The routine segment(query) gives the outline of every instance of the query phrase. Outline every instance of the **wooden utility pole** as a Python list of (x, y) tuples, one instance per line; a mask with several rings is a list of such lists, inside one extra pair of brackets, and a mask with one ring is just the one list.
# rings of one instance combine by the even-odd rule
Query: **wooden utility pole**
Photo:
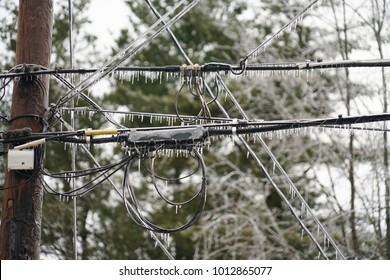
[[(6, 167), (2, 207), (0, 239), (0, 259), (39, 259), (41, 232), (43, 188), (40, 178), (36, 173), (39, 166), (35, 166), (33, 171), (23, 172), (10, 171)], [(27, 72), (39, 68), (28, 66), (31, 64), (39, 66), (49, 67), (51, 52), (53, 17), (53, 5), (52, 0), (19, 0), (19, 9), (17, 43), (16, 50), (16, 65), (25, 64), (23, 71)], [(34, 132), (41, 132), (45, 127), (45, 122), (42, 118), (48, 105), (49, 76), (29, 76), (15, 79), (12, 98), (11, 121), (9, 128), (10, 134), (16, 129), (29, 128)], [(39, 154), (35, 153), (35, 162), (43, 161), (43, 153)]]

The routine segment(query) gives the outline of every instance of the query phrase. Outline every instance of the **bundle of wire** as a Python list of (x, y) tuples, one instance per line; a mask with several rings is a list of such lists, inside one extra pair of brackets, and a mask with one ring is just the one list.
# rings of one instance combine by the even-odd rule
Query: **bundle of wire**
[[(190, 227), (200, 218), (206, 203), (206, 190), (207, 184), (205, 163), (199, 151), (200, 146), (182, 146), (182, 150), (179, 152), (176, 145), (161, 145), (158, 147), (149, 147), (149, 149), (139, 149), (138, 152), (134, 152), (115, 163), (93, 168), (73, 171), (64, 171), (55, 173), (51, 173), (43, 168), (42, 161), (36, 163), (37, 168), (32, 172), (24, 171), (17, 171), (29, 180), (37, 178), (40, 180), (46, 192), (52, 195), (58, 196), (60, 200), (67, 201), (72, 198), (82, 196), (90, 192), (99, 186), (111, 176), (120, 170), (124, 170), (123, 185), (123, 199), (127, 214), (138, 226), (154, 232), (163, 233), (172, 233), (184, 230)], [(130, 174), (131, 165), (135, 162), (140, 162), (148, 158), (150, 169), (143, 165), (146, 170), (150, 175), (155, 189), (159, 197), (167, 204), (180, 208), (198, 199), (196, 208), (190, 219), (177, 228), (163, 228), (153, 223), (145, 216), (140, 208), (140, 204), (136, 196), (133, 183), (131, 185)], [(197, 161), (197, 165), (194, 170), (190, 174), (177, 178), (168, 178), (160, 176), (155, 173), (155, 157), (162, 156), (164, 152), (171, 152), (189, 155)], [(172, 201), (163, 194), (156, 180), (161, 180), (166, 182), (181, 181), (196, 174), (200, 171), (201, 175), (201, 183), (199, 188), (195, 195), (185, 201), (179, 202)], [(91, 180), (79, 187), (66, 191), (61, 191), (53, 189), (44, 178), (45, 177), (68, 181), (74, 178), (84, 178), (87, 176), (94, 176)], [(39, 154), (44, 153), (44, 147), (42, 145), (34, 148)], [(43, 154), (35, 158), (43, 159)]]
[(55, 173), (50, 173), (42, 169), (41, 174), (48, 177), (67, 181), (73, 178), (79, 178), (83, 177), (97, 174), (98, 175), (85, 184), (80, 187), (67, 191), (63, 192), (57, 191), (50, 187), (46, 182), (47, 181), (42, 180), (45, 190), (50, 194), (59, 196), (61, 200), (62, 199), (68, 200), (70, 198), (81, 196), (90, 192), (100, 185), (111, 176), (128, 164), (135, 156), (131, 155), (115, 163), (99, 167), (81, 170), (73, 171), (67, 171)]
[[(183, 152), (187, 153), (197, 160), (198, 164), (197, 168), (190, 174), (179, 178), (165, 178), (155, 174), (155, 159), (159, 154), (161, 155), (163, 150), (168, 150), (172, 148), (176, 150), (176, 146), (172, 147), (166, 146), (162, 147), (162, 146), (145, 155), (139, 154), (131, 160), (127, 162), (123, 182), (123, 194), (124, 204), (129, 217), (131, 217), (136, 224), (141, 227), (151, 231), (167, 234), (184, 230), (190, 227), (200, 218), (206, 203), (206, 189), (207, 185), (206, 174), (206, 167), (203, 159), (197, 148), (192, 148), (184, 149)], [(153, 185), (159, 196), (169, 205), (180, 207), (190, 203), (197, 199), (198, 201), (197, 206), (191, 218), (186, 222), (180, 226), (175, 228), (164, 228), (155, 224), (148, 219), (141, 209), (135, 191), (135, 186), (131, 184), (130, 173), (130, 168), (132, 163), (137, 160), (140, 161), (146, 158), (148, 158), (150, 162), (150, 169), (145, 168), (152, 178)], [(201, 168), (201, 184), (197, 193), (189, 199), (182, 202), (175, 202), (170, 200), (164, 196), (161, 190), (161, 187), (157, 184), (156, 179), (163, 180), (167, 182), (179, 181), (194, 175)]]

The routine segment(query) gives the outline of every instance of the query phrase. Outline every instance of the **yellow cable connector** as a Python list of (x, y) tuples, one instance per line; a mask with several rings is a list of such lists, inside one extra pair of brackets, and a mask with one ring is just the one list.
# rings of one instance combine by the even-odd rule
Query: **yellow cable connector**
[(103, 129), (101, 130), (86, 130), (85, 133), (86, 136), (104, 135), (110, 134), (115, 135), (113, 134), (118, 134), (118, 130), (116, 129)]

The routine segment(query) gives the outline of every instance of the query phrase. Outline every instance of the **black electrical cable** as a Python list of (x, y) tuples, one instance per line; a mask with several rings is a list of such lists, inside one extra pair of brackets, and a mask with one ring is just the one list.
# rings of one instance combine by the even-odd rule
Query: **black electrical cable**
[[(5, 122), (9, 123), (9, 119), (5, 116), (0, 115), (0, 119), (4, 121)], [(2, 122), (1, 120), (0, 122)]]
[(180, 89), (176, 95), (175, 104), (176, 117), (184, 124), (192, 124), (199, 120), (199, 119), (210, 120), (212, 119), (211, 113), (208, 107), (211, 104), (216, 101), (219, 96), (219, 88), (217, 79), (215, 77), (215, 81), (217, 92), (214, 98), (210, 101), (206, 102), (204, 98), (205, 87), (205, 83), (204, 78), (200, 76), (201, 77), (193, 77), (189, 79), (188, 87), (190, 92), (194, 97), (198, 98), (200, 102), (201, 108), (198, 114), (193, 118), (188, 120), (182, 116), (179, 112), (178, 105), (179, 96), (185, 85), (184, 82)]
[[(390, 59), (370, 59), (366, 60), (351, 60), (329, 61), (318, 62), (309, 60), (300, 62), (299, 61), (253, 64), (245, 64), (245, 72), (272, 71), (289, 71), (300, 70), (323, 69), (352, 68), (359, 68), (390, 67)], [(66, 69), (52, 70), (41, 68), (44, 70), (28, 73), (6, 73), (0, 74), (0, 79), (22, 77), (29, 77), (39, 75), (53, 75), (58, 79), (61, 75), (76, 74), (90, 74), (95, 72), (99, 69), (94, 68)], [(180, 73), (181, 69), (181, 65), (173, 65), (169, 66), (158, 66), (146, 67), (139, 66), (119, 67), (115, 69), (116, 73), (124, 72), (145, 73), (149, 72), (160, 73)], [(200, 66), (200, 73), (212, 73), (231, 72), (239, 75), (243, 68), (241, 64), (236, 65), (217, 62), (209, 62)], [(2, 85), (0, 89), (4, 89)], [(7, 82), (8, 84), (12, 79)]]
[[(196, 149), (192, 149), (193, 154), (200, 162), (201, 167), (202, 171), (202, 179), (201, 188), (198, 196), (199, 202), (195, 211), (192, 217), (183, 225), (173, 229), (163, 228), (156, 225), (147, 219), (140, 210), (138, 201), (134, 191), (134, 187), (130, 184), (129, 175), (129, 171), (131, 163), (135, 160), (139, 160), (144, 154), (138, 154), (136, 158), (129, 162), (126, 166), (124, 178), (123, 183), (123, 194), (124, 202), (127, 212), (129, 216), (137, 225), (141, 227), (155, 232), (166, 233), (172, 233), (184, 230), (188, 228), (194, 224), (199, 218), (204, 208), (206, 200), (206, 187), (207, 183), (206, 178), (206, 168), (203, 159), (199, 153)], [(138, 216), (134, 216), (130, 210), (127, 202), (132, 205), (135, 211)], [(128, 201), (127, 196), (130, 196)]]
[(196, 122), (201, 117), (203, 110), (203, 108), (201, 108), (198, 114), (193, 118), (189, 120), (186, 120), (182, 118), (178, 108), (179, 97), (182, 91), (185, 86), (185, 83), (183, 83), (181, 87), (177, 93), (176, 95), (175, 102), (175, 109), (177, 118), (183, 123), (186, 124), (190, 124)]
[(0, 102), (3, 99), (6, 93), (6, 87), (9, 85), (12, 80), (13, 79), (8, 79), (8, 81), (5, 79), (1, 78), (1, 85), (0, 89), (1, 93), (0, 94)]
[[(189, 199), (183, 202), (175, 202), (170, 200), (164, 196), (160, 190), (160, 188), (157, 184), (156, 179), (157, 178), (161, 180), (165, 180), (166, 182), (171, 181), (179, 181), (189, 177), (193, 176), (200, 167), (200, 163), (199, 158), (197, 158), (198, 164), (198, 166), (195, 171), (190, 174), (180, 178), (174, 178), (172, 179), (164, 178), (155, 174), (155, 167), (154, 169), (155, 164), (154, 162), (157, 155), (158, 154), (154, 154), (156, 155), (149, 157), (150, 163), (150, 170), (148, 170), (151, 176), (154, 187), (156, 190), (159, 196), (168, 204), (175, 206), (182, 206), (187, 204), (191, 202), (196, 199), (200, 195), (201, 189), (192, 197)], [(156, 153), (160, 153), (159, 152), (159, 150), (156, 150)]]
[[(340, 128), (340, 126), (346, 126), (345, 129), (353, 129), (353, 125), (358, 124), (385, 121), (390, 121), (390, 114), (378, 114), (374, 115), (365, 115), (350, 117), (327, 118), (321, 119), (261, 122), (240, 121), (228, 123), (216, 124), (208, 124), (200, 126), (194, 125), (189, 126), (161, 127), (150, 127), (146, 128), (118, 130), (118, 134), (107, 137), (100, 137), (94, 138), (89, 136), (85, 136), (85, 131), (79, 131), (63, 133), (37, 133), (23, 137), (4, 139), (0, 139), (0, 143), (5, 144), (20, 144), (39, 139), (45, 139), (48, 141), (57, 141), (80, 144), (100, 144), (117, 142), (124, 143), (129, 147), (144, 146), (154, 147), (156, 143), (167, 145), (174, 147), (185, 146), (192, 146), (208, 137), (223, 135), (242, 134), (249, 134), (267, 132), (282, 130), (296, 129), (308, 127), (327, 127)], [(159, 132), (179, 130), (184, 128), (189, 129), (195, 129), (202, 126), (206, 130), (204, 137), (195, 141), (191, 137), (178, 140), (173, 138), (165, 138), (161, 140), (156, 140)], [(142, 132), (145, 131), (155, 132), (155, 134), (145, 134), (150, 135), (151, 139), (144, 138), (133, 143), (129, 137), (132, 133)], [(360, 127), (359, 129), (365, 130)]]
[[(97, 176), (82, 186), (71, 190), (66, 192), (60, 192), (53, 189), (45, 182), (45, 189), (49, 194), (64, 197), (71, 197), (80, 196), (85, 194), (91, 191), (118, 171), (124, 167), (131, 158), (132, 157), (126, 157), (118, 162), (113, 164), (108, 165), (97, 168), (93, 168), (85, 170), (77, 171), (69, 171), (51, 174), (43, 170), (41, 172), (42, 175), (47, 176), (52, 178), (63, 179), (68, 179), (82, 177), (89, 175), (99, 174)], [(67, 173), (70, 176), (66, 176)]]

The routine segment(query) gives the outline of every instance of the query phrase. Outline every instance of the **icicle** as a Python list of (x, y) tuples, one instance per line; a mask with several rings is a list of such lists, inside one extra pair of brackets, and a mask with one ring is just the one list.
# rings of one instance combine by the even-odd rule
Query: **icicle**
[(94, 112), (93, 111), (89, 111), (89, 120), (91, 121), (94, 114)]
[(138, 83), (140, 79), (140, 75), (143, 73), (141, 71), (137, 71), (136, 73), (137, 77), (137, 81)]
[(167, 234), (167, 239), (166, 244), (168, 248), (170, 245), (170, 234)]
[(275, 174), (275, 171), (276, 163), (274, 160), (273, 165), (273, 169), (272, 173)]
[(326, 249), (327, 239), (326, 235), (324, 233), (324, 242), (323, 240), (324, 244), (323, 242), (324, 247), (324, 251)]
[(175, 213), (177, 216), (178, 212), (178, 205), (176, 205), (175, 208)]
[(248, 150), (247, 155), (247, 159), (248, 159), (250, 154)]
[(141, 158), (139, 158), (138, 163), (138, 172), (140, 176), (141, 173)]
[(301, 240), (303, 240), (304, 233), (304, 229), (302, 227), (301, 234)]
[(135, 73), (133, 71), (131, 74), (131, 83), (134, 84)]

